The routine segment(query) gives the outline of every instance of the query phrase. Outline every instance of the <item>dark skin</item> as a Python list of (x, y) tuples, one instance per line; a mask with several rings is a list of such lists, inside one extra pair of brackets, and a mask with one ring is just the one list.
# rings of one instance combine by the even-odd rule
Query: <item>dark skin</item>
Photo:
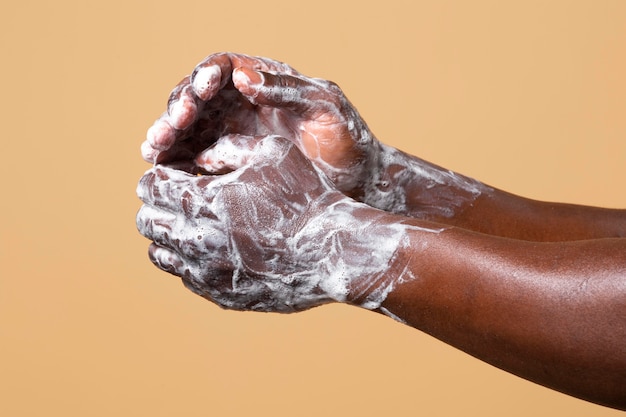
[[(306, 173), (316, 166), (346, 198), (368, 204), (357, 212), (364, 224), (371, 222), (380, 227), (396, 224), (416, 226), (407, 232), (410, 244), (399, 248), (386, 269), (385, 279), (396, 283), (376, 311), (393, 314), (404, 322), (489, 363), (527, 379), (571, 395), (612, 407), (626, 410), (626, 240), (620, 239), (626, 232), (626, 211), (529, 200), (491, 187), (380, 144), (335, 84), (306, 77), (289, 67), (271, 60), (232, 54), (211, 55), (171, 93), (168, 112), (152, 128), (141, 151), (147, 161), (184, 166), (187, 171), (216, 175), (225, 173), (214, 166), (225, 163), (230, 173), (245, 168), (249, 186), (267, 187), (267, 180), (253, 176), (249, 163), (253, 156), (224, 154), (221, 161), (208, 161), (200, 153), (225, 134), (262, 135), (276, 132), (295, 144), (305, 158), (289, 159), (288, 169)], [(363, 277), (351, 276), (346, 303), (362, 306), (370, 290)], [(284, 162), (263, 161), (265, 173), (287, 169)], [(171, 253), (182, 253), (180, 239), (167, 244)], [(179, 265), (175, 272), (161, 261), (157, 266), (188, 279)], [(354, 236), (343, 245), (359, 245)], [(304, 210), (301, 222), (305, 222), (311, 210)], [(206, 253), (215, 254), (216, 248), (206, 247)], [(402, 279), (408, 274), (420, 279)], [(427, 231), (444, 227), (444, 232)], [(150, 224), (149, 215), (141, 221)]]
[(450, 220), (438, 219), (433, 220), (456, 225), (460, 227), (491, 235), (538, 242), (554, 242), (606, 238), (620, 238), (626, 236), (626, 212), (621, 209), (610, 209), (569, 204), (546, 202), (528, 199), (499, 190), (490, 195), (485, 195), (478, 198), (471, 207), (464, 210)]
[(389, 294), (383, 306), (410, 325), (495, 366), (537, 383), (580, 398), (621, 409), (626, 409), (626, 281), (626, 239), (601, 239), (560, 243), (534, 243), (499, 238), (455, 228), (439, 235), (418, 237), (423, 244), (425, 239), (431, 244), (414, 263), (419, 279), (402, 284)]

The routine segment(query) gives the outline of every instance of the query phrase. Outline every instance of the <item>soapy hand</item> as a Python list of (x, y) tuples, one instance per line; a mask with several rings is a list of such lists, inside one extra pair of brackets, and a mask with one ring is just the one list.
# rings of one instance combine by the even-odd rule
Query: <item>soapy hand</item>
[(219, 138), (228, 134), (237, 134), (259, 136), (273, 134), (283, 136), (294, 142), (305, 155), (332, 180), (336, 187), (347, 195), (360, 198), (370, 184), (370, 172), (378, 161), (379, 144), (357, 112), (336, 84), (325, 80), (306, 77), (287, 65), (270, 59), (230, 53), (212, 54), (198, 65), (190, 76), (183, 79), (174, 89), (169, 98), (167, 110), (152, 126), (142, 147), (142, 155), (147, 161), (162, 163), (177, 160), (191, 160)]
[(157, 267), (180, 277), (189, 289), (225, 308), (285, 312), (297, 311), (334, 301), (348, 301), (359, 298), (364, 291), (387, 285), (384, 274), (403, 234), (403, 228), (383, 225), (379, 220), (385, 214), (346, 197), (288, 140), (274, 136), (259, 138), (232, 135), (223, 138), (197, 157), (196, 161), (206, 175), (199, 175), (165, 166), (158, 165), (149, 170), (140, 181), (137, 192), (144, 204), (137, 215), (137, 227), (143, 235), (154, 241), (149, 250), (150, 258)]

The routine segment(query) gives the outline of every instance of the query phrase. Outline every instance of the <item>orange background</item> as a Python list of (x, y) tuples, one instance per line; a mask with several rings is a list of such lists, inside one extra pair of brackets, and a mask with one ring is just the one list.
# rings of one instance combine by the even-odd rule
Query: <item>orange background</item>
[(626, 2), (620, 1), (332, 1), (302, 2), (273, 0), (261, 1), (43, 1), (23, 0), (0, 5), (2, 156), (2, 191), (0, 245), (0, 416), (286, 416), (355, 415), (502, 416), (606, 416), (620, 413), (559, 394), (499, 371), (411, 328), (366, 311), (337, 304), (290, 316), (225, 312), (185, 290), (178, 280), (154, 268), (145, 256), (148, 242), (135, 231), (134, 217), (139, 205), (134, 185), (148, 165), (140, 159), (139, 146), (149, 125), (163, 111), (169, 90), (207, 54), (225, 50), (272, 57), (289, 63), (305, 74), (337, 81), (382, 141), (493, 185), (528, 197), (611, 207), (626, 207), (624, 188), (626, 153)]

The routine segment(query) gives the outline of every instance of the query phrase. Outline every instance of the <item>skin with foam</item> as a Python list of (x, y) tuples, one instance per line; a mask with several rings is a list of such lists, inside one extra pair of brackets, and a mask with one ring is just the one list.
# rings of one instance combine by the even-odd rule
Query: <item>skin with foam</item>
[[(225, 307), (269, 311), (295, 311), (335, 300), (370, 308), (413, 326), (496, 366), (552, 388), (605, 405), (626, 409), (623, 377), (626, 367), (624, 312), (624, 239), (610, 239), (626, 236), (625, 211), (528, 200), (485, 185), (379, 143), (335, 84), (306, 77), (284, 64), (267, 59), (227, 53), (211, 55), (173, 90), (166, 112), (150, 131), (141, 151), (147, 161), (168, 164), (171, 168), (156, 167), (143, 178), (139, 193), (146, 203), (137, 219), (140, 231), (157, 242), (150, 247), (151, 258), (160, 268), (181, 276), (188, 286)], [(333, 192), (321, 186), (324, 197), (306, 189), (314, 204), (285, 204), (303, 184), (287, 180), (286, 167), (299, 175), (314, 168), (293, 161), (302, 161), (302, 153), (279, 159), (252, 159), (252, 155), (232, 150), (251, 142), (230, 135), (230, 145), (209, 150), (197, 161), (207, 175), (196, 177), (193, 159), (226, 134), (264, 135), (279, 133), (295, 144), (322, 175), (308, 184), (325, 183)], [(381, 251), (370, 270), (366, 254)], [(264, 208), (260, 211), (242, 203), (244, 197)], [(287, 210), (276, 214), (272, 201)], [(271, 187), (273, 179), (283, 186)], [(327, 222), (321, 229), (314, 222)]]
[(284, 138), (272, 136), (261, 138), (227, 136), (197, 158), (205, 175), (199, 176), (162, 166), (153, 167), (140, 181), (138, 193), (144, 204), (137, 217), (137, 225), (142, 234), (155, 242), (150, 255), (157, 266), (182, 277), (188, 288), (226, 308), (244, 310), (289, 312), (302, 310), (333, 301), (354, 303), (369, 309), (378, 309), (395, 285), (414, 278), (409, 272), (392, 278), (387, 272), (397, 252), (408, 245), (406, 230), (414, 227), (398, 222), (382, 221), (386, 214), (349, 198), (338, 191), (329, 179)]

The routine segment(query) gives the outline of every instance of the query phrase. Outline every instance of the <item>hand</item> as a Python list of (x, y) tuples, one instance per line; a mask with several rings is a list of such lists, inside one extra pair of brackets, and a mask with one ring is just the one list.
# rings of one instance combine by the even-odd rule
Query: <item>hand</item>
[(276, 134), (292, 140), (308, 158), (330, 178), (339, 190), (352, 197), (362, 197), (371, 180), (370, 173), (377, 162), (379, 150), (378, 143), (356, 110), (349, 102), (337, 85), (328, 81), (306, 77), (287, 65), (273, 60), (229, 53), (210, 55), (194, 69), (192, 74), (181, 81), (170, 95), (167, 112), (160, 117), (148, 131), (147, 139), (142, 148), (143, 158), (150, 162), (167, 162), (175, 160), (190, 160), (225, 134), (260, 135)]
[(181, 277), (188, 288), (226, 308), (285, 312), (297, 311), (334, 301), (366, 300), (363, 293), (390, 283), (382, 278), (404, 233), (402, 226), (384, 224), (380, 221), (386, 214), (350, 199), (338, 191), (326, 177), (288, 140), (274, 136), (261, 138), (229, 136), (221, 139), (198, 157), (203, 169), (212, 175), (195, 176), (191, 173), (158, 165), (148, 171), (140, 181), (137, 192), (144, 204), (137, 215), (137, 227), (143, 235), (154, 241), (149, 250), (150, 258), (157, 267)]

